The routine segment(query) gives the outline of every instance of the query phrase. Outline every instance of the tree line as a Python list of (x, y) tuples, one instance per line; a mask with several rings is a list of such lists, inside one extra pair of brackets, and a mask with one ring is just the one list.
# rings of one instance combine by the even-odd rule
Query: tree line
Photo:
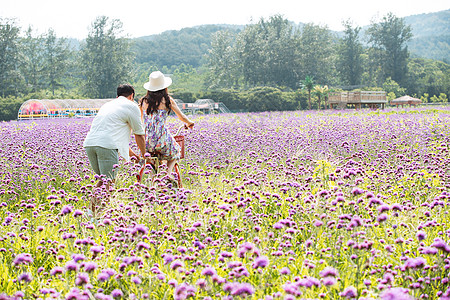
[(427, 101), (448, 101), (450, 66), (440, 61), (410, 57), (406, 44), (412, 37), (411, 28), (393, 14), (388, 14), (377, 22), (373, 22), (363, 34), (361, 27), (354, 26), (350, 20), (344, 22), (344, 31), (339, 37), (326, 27), (313, 24), (296, 25), (278, 14), (245, 27), (222, 30), (209, 27), (205, 35), (200, 35), (191, 29), (182, 29), (180, 37), (170, 31), (165, 41), (162, 35), (152, 40), (127, 38), (123, 32), (121, 21), (104, 16), (96, 18), (91, 25), (87, 38), (74, 48), (69, 39), (57, 37), (52, 29), (43, 34), (37, 35), (30, 26), (23, 34), (14, 19), (0, 19), (0, 120), (14, 119), (21, 102), (31, 98), (107, 98), (115, 96), (115, 89), (119, 83), (128, 82), (135, 85), (138, 93), (144, 93), (142, 86), (151, 71), (158, 69), (171, 74), (174, 80), (172, 91), (175, 97), (188, 102), (201, 98), (210, 98), (224, 103), (233, 110), (255, 111), (318, 108), (323, 107), (325, 98), (330, 91), (344, 89), (385, 89), (392, 98), (407, 93)]

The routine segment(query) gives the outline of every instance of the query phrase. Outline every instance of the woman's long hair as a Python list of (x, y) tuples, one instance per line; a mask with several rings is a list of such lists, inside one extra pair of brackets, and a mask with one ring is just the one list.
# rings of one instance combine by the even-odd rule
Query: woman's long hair
[(166, 108), (169, 112), (170, 114), (171, 110), (171, 104), (170, 97), (167, 92), (167, 88), (162, 90), (154, 91), (147, 91), (147, 94), (143, 97), (141, 98), (140, 103), (141, 108), (144, 102), (145, 101), (148, 105), (146, 112), (148, 116), (149, 115), (156, 113), (158, 110), (158, 108), (163, 100), (164, 99), (165, 104)]

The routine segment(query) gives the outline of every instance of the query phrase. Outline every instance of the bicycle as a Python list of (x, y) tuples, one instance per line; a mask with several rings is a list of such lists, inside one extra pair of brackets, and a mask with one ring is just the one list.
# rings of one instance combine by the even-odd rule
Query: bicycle
[[(139, 172), (136, 176), (139, 183), (143, 181), (146, 174), (153, 173), (152, 179), (150, 178), (153, 184), (153, 177), (161, 172), (160, 167), (164, 160), (159, 152), (155, 151), (156, 152), (149, 153), (150, 155), (144, 159), (140, 161), (141, 167)], [(180, 159), (183, 159), (185, 154), (184, 135), (180, 135), (181, 129), (188, 129), (187, 125), (181, 125), (178, 129), (174, 137), (176, 141), (181, 147), (181, 152)], [(176, 175), (175, 181), (168, 180), (173, 184), (171, 185), (176, 185), (176, 188), (182, 188), (182, 179), (179, 164), (177, 160), (174, 166), (173, 171)]]

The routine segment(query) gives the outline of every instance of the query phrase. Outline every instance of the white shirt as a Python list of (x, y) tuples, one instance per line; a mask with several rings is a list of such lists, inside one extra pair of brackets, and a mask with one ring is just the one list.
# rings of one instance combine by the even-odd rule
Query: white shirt
[(86, 137), (83, 144), (84, 147), (91, 146), (98, 146), (109, 149), (117, 149), (120, 155), (128, 161), (130, 160), (129, 153), (129, 148), (131, 132), (132, 130), (135, 135), (145, 135), (145, 130), (141, 118), (140, 109), (136, 103), (122, 96), (104, 104), (100, 109), (93, 121), (89, 132)]

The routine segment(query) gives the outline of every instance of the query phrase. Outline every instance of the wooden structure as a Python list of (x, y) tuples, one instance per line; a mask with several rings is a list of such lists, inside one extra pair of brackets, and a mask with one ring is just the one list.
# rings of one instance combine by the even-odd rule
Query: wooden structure
[(403, 108), (404, 105), (415, 106), (422, 103), (421, 99), (416, 98), (406, 95), (392, 100), (390, 102), (391, 105), (396, 105), (397, 109), (400, 104)]
[(361, 109), (365, 105), (372, 109), (379, 108), (385, 109), (384, 108), (387, 102), (386, 92), (382, 91), (363, 91), (349, 92), (343, 91), (345, 92), (333, 92), (329, 94), (328, 99), (328, 103), (330, 108), (345, 109), (349, 105), (351, 105), (357, 109)]

